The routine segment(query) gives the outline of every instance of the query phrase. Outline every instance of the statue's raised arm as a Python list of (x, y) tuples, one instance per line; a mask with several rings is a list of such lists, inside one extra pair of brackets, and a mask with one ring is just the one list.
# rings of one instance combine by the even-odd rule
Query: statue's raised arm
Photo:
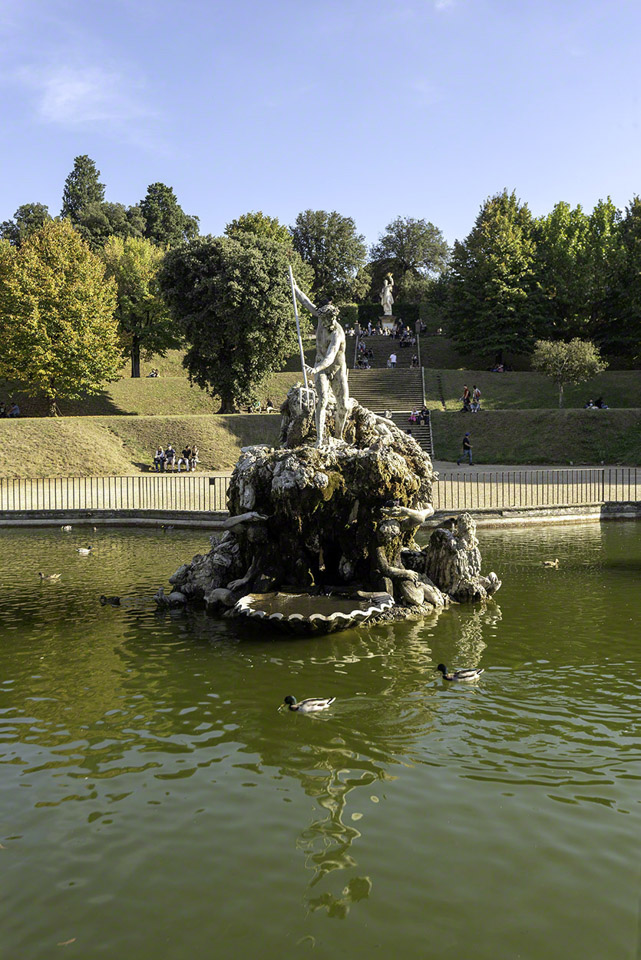
[(303, 307), (304, 306), (313, 316), (318, 316), (318, 309), (300, 289), (294, 280), (294, 290), (296, 297)]

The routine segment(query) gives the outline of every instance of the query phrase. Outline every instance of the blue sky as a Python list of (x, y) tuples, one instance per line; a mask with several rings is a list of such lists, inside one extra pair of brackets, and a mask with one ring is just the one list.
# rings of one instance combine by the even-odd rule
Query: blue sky
[(0, 88), (3, 140), (0, 164), (0, 220), (11, 217), (20, 203), (42, 201), (58, 214), (64, 180), (77, 154), (90, 154), (100, 169), (109, 200), (132, 204), (142, 199), (151, 181), (172, 185), (185, 212), (200, 216), (202, 232), (220, 233), (229, 219), (258, 208), (290, 225), (302, 209), (327, 209), (351, 216), (370, 244), (396, 215), (426, 218), (441, 228), (450, 242), (468, 233), (483, 199), (505, 187), (515, 190), (538, 216), (560, 199), (589, 208), (608, 194), (622, 208), (641, 187), (641, 70), (639, 63), (641, 3), (627, 0), (301, 0), (0, 0)]

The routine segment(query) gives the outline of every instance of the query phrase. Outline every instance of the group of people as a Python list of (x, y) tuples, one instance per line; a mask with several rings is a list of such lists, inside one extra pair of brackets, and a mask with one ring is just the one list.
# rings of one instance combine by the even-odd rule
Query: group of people
[(424, 405), (420, 411), (417, 407), (410, 413), (409, 420), (410, 423), (419, 424), (423, 424), (427, 425), (429, 422), (429, 411)]
[(15, 401), (12, 400), (7, 403), (4, 401), (0, 401), (0, 418), (12, 418), (19, 417), (21, 412), (19, 406)]
[[(263, 413), (263, 405), (257, 398), (247, 405), (247, 413)], [(274, 409), (274, 405), (272, 399), (266, 399), (264, 406), (264, 411), (267, 413), (272, 413)]]
[(366, 347), (365, 343), (361, 340), (359, 340), (358, 346), (357, 367), (363, 369), (370, 369), (371, 363), (374, 359), (374, 353), (373, 349)]
[(608, 409), (608, 405), (604, 401), (602, 395), (594, 401), (590, 398), (585, 405), (584, 409)]
[(473, 385), (472, 392), (467, 385), (464, 385), (462, 398), (460, 398), (463, 404), (462, 411), (475, 413), (480, 411), (481, 405), (481, 392), (477, 385)]
[(154, 455), (154, 466), (156, 472), (164, 472), (173, 471), (176, 467), (179, 474), (183, 465), (186, 472), (195, 471), (199, 460), (199, 454), (198, 447), (194, 444), (183, 449), (180, 458), (177, 454), (171, 442), (163, 449), (160, 445), (157, 449)]
[(158, 368), (152, 368), (152, 370), (147, 374), (147, 378), (158, 378), (159, 376), (159, 372)]

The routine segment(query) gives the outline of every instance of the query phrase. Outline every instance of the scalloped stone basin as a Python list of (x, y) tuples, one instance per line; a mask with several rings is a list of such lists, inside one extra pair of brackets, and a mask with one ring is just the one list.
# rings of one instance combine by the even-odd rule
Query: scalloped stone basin
[(362, 623), (394, 606), (394, 599), (388, 594), (359, 591), (355, 594), (315, 595), (304, 593), (288, 593), (278, 592), (249, 594), (239, 600), (234, 608), (235, 613), (289, 632), (305, 634), (336, 632)]

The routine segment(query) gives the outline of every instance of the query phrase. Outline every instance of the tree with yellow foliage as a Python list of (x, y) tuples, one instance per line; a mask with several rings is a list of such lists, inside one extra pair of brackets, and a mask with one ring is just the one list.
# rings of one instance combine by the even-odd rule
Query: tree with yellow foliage
[(116, 286), (114, 280), (106, 278), (104, 263), (89, 249), (69, 221), (48, 221), (17, 249), (2, 241), (0, 250), (0, 376), (19, 382), (30, 396), (43, 396), (48, 400), (51, 414), (58, 414), (57, 401), (61, 399), (79, 399), (88, 394), (97, 393), (106, 382), (118, 379), (122, 359), (116, 317)]

